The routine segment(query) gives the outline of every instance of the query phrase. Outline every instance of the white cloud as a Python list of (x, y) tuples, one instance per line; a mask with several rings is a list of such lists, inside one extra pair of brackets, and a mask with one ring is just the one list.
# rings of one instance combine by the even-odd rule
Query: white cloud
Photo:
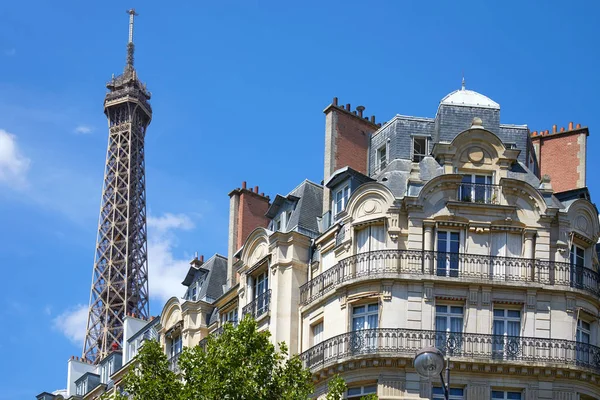
[(156, 217), (148, 216), (147, 220), (147, 224), (150, 229), (156, 229), (158, 232), (165, 233), (171, 230), (176, 229), (189, 230), (194, 228), (194, 224), (189, 216), (182, 214), (176, 214), (166, 213), (160, 217)]
[(86, 328), (88, 313), (88, 306), (81, 304), (67, 310), (55, 318), (53, 320), (53, 327), (62, 333), (74, 343), (80, 345), (82, 345), (85, 339)]
[(16, 55), (16, 49), (14, 48), (9, 48), (11, 49), (6, 49), (4, 52), (5, 56), (10, 57)]
[(79, 125), (74, 129), (74, 133), (79, 134), (88, 134), (92, 133), (93, 130), (92, 127), (85, 125)]
[[(174, 296), (181, 297), (184, 288), (181, 283), (185, 276), (189, 267), (189, 260), (185, 258), (178, 258), (174, 253), (177, 243), (175, 231), (189, 231), (195, 227), (191, 218), (184, 214), (176, 214), (166, 213), (159, 217), (148, 216), (147, 221), (149, 232), (148, 236), (149, 284), (150, 296), (163, 302)], [(75, 344), (84, 344), (88, 312), (88, 305), (78, 305), (53, 318), (53, 327), (62, 333)], [(43, 312), (51, 314), (51, 310), (47, 307)]]
[(190, 230), (194, 228), (194, 224), (190, 217), (184, 214), (176, 214), (167, 213), (159, 217), (148, 217), (147, 222), (149, 230), (148, 239), (149, 285), (150, 296), (164, 301), (173, 296), (181, 296), (183, 289), (181, 282), (185, 276), (189, 267), (189, 259), (178, 258), (174, 253), (174, 248), (176, 247), (177, 241), (173, 231), (178, 230)]
[(27, 186), (27, 174), (31, 161), (31, 160), (22, 154), (18, 146), (16, 136), (4, 130), (0, 129), (0, 182), (16, 188)]

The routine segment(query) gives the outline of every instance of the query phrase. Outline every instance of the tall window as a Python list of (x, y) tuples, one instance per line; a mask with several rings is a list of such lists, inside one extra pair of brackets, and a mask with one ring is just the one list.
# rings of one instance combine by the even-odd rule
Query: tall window
[(221, 323), (223, 324), (227, 322), (232, 323), (234, 326), (237, 325), (238, 319), (238, 308), (236, 307), (234, 308), (229, 311), (222, 314), (221, 315)]
[(526, 276), (527, 272), (526, 268), (523, 263), (515, 262), (504, 259), (506, 257), (513, 258), (522, 256), (522, 247), (523, 239), (521, 234), (506, 232), (493, 232), (491, 245), (491, 269), (492, 279), (497, 280), (508, 280), (520, 277)]
[(521, 326), (521, 310), (495, 308), (493, 312), (494, 319), (493, 320), (493, 350), (496, 356), (507, 357), (513, 356), (518, 353), (520, 344), (518, 337), (520, 336)]
[(366, 350), (372, 350), (376, 348), (377, 333), (372, 331), (362, 331), (369, 329), (369, 330), (378, 328), (378, 320), (379, 316), (378, 312), (379, 306), (377, 303), (352, 307), (352, 327), (353, 333), (350, 344), (351, 350), (359, 352)]
[(591, 327), (590, 323), (582, 320), (578, 318), (577, 325), (576, 339), (577, 343), (577, 361), (588, 363), (590, 359), (589, 354), (589, 348), (591, 333)]
[(261, 315), (267, 311), (269, 306), (268, 289), (268, 271), (266, 271), (255, 277), (254, 286), (254, 299), (257, 303), (256, 304), (256, 314), (257, 316)]
[(453, 340), (458, 347), (461, 343), (461, 334), (463, 330), (463, 321), (464, 309), (462, 306), (442, 305), (436, 305), (436, 312), (435, 327), (436, 331), (442, 331), (436, 335), (436, 340), (438, 348), (445, 348), (447, 344), (448, 340)]
[(365, 253), (363, 256), (356, 258), (355, 265), (357, 275), (363, 275), (379, 269), (384, 266), (384, 260), (377, 256), (369, 253), (385, 249), (385, 229), (383, 225), (370, 225), (356, 232), (356, 250), (357, 254)]
[[(449, 388), (449, 400), (464, 400), (464, 388)], [(442, 387), (438, 387), (434, 386), (432, 390), (432, 400), (445, 400), (444, 394), (444, 390)]]
[(581, 287), (583, 284), (583, 277), (585, 261), (585, 249), (574, 244), (571, 247), (570, 257), (571, 271), (571, 284), (576, 287)]
[(521, 392), (509, 391), (502, 391), (492, 390), (492, 392), (491, 396), (492, 400), (521, 400), (522, 398), (522, 394)]
[(374, 384), (372, 385), (368, 385), (356, 387), (352, 387), (348, 388), (347, 392), (347, 396), (346, 399), (353, 399), (357, 400), (366, 395), (371, 394), (376, 394), (377, 392), (377, 386), (378, 385)]
[(335, 193), (334, 202), (334, 216), (335, 216), (345, 209), (346, 206), (350, 195), (350, 190), (349, 186), (345, 186), (345, 187)]
[(172, 358), (178, 355), (182, 350), (182, 339), (181, 335), (177, 335), (179, 336), (174, 337), (171, 339), (171, 343), (169, 351), (169, 358)]
[(428, 155), (428, 137), (413, 137), (413, 162), (420, 162), (424, 157)]
[(313, 346), (318, 344), (322, 342), (323, 340), (323, 323), (322, 321), (312, 326), (312, 338)]
[(384, 145), (377, 150), (377, 156), (376, 161), (377, 159), (377, 164), (376, 168), (379, 172), (387, 166), (387, 147), (388, 146)]
[(353, 307), (352, 312), (352, 327), (353, 331), (365, 329), (374, 329), (378, 328), (378, 309), (379, 305), (376, 303), (372, 304), (357, 306)]
[(469, 174), (463, 176), (459, 191), (459, 200), (464, 202), (485, 203), (485, 204), (496, 203), (497, 199), (497, 195), (491, 186), (492, 182), (492, 176), (488, 175), (473, 175)]
[(437, 265), (437, 276), (447, 276), (458, 277), (459, 267), (460, 236), (459, 232), (449, 231), (437, 231), (437, 251), (438, 249), (437, 258), (438, 258)]

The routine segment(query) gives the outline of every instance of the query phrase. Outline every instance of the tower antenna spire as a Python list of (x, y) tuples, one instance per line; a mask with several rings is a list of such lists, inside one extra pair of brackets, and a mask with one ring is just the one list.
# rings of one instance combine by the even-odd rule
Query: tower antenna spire
[(129, 69), (133, 68), (134, 62), (134, 45), (133, 41), (134, 21), (135, 16), (140, 15), (136, 13), (135, 9), (131, 8), (133, 9), (126, 10), (130, 17), (129, 20), (129, 32), (127, 48), (127, 64), (126, 68)]
[(462, 90), (465, 90), (466, 89), (466, 85), (464, 73), (464, 69), (462, 72)]

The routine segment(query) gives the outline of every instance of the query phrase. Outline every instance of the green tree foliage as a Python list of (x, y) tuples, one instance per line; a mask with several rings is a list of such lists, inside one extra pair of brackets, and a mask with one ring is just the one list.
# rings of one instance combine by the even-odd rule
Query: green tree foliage
[[(216, 337), (210, 336), (204, 345), (184, 349), (179, 359), (180, 377), (169, 369), (169, 363), (158, 342), (148, 341), (144, 343), (122, 383), (123, 392), (101, 397), (105, 399), (127, 400), (219, 400), (223, 399), (236, 400), (308, 400), (314, 391), (309, 370), (304, 368), (298, 356), (288, 357), (287, 347), (283, 342), (278, 345), (279, 351), (270, 341), (269, 331), (258, 332), (256, 322), (251, 318), (247, 317), (236, 327), (226, 324), (221, 335)], [(329, 383), (329, 391), (326, 400), (342, 400), (347, 388), (344, 380), (336, 375)], [(377, 400), (376, 396), (368, 395), (363, 400)]]
[(180, 360), (180, 365), (185, 377), (184, 398), (208, 400), (227, 399), (306, 400), (313, 392), (310, 372), (302, 367), (300, 359), (296, 356), (287, 358), (287, 348), (284, 343), (279, 343), (279, 351), (271, 344), (269, 331), (258, 332), (256, 322), (251, 318), (247, 317), (235, 328), (228, 324), (224, 326), (223, 334), (216, 338), (210, 336), (205, 349), (198, 347), (186, 349)]
[(342, 400), (346, 391), (347, 386), (343, 378), (336, 374), (328, 383), (328, 393), (325, 400)]
[[(182, 384), (178, 376), (169, 369), (169, 362), (160, 345), (157, 341), (151, 340), (145, 342), (135, 360), (135, 367), (130, 369), (128, 373), (124, 378), (122, 382), (124, 393), (116, 393), (109, 398), (120, 400), (125, 400), (129, 398), (126, 394), (131, 394), (133, 400), (162, 400), (166, 399), (179, 400), (184, 400), (181, 396), (182, 392)], [(107, 400), (108, 396), (102, 398)]]
[[(328, 383), (328, 393), (326, 396), (326, 400), (343, 400), (347, 389), (347, 386), (343, 378), (336, 374)], [(378, 400), (377, 395), (373, 394), (369, 394), (360, 398), (360, 400)]]

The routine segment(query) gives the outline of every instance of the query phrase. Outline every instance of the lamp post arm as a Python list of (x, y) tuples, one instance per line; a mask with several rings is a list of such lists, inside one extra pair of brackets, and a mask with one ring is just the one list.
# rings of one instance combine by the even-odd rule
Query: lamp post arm
[(450, 359), (448, 355), (446, 358), (446, 382), (444, 386), (444, 388), (446, 400), (449, 400), (450, 379)]

